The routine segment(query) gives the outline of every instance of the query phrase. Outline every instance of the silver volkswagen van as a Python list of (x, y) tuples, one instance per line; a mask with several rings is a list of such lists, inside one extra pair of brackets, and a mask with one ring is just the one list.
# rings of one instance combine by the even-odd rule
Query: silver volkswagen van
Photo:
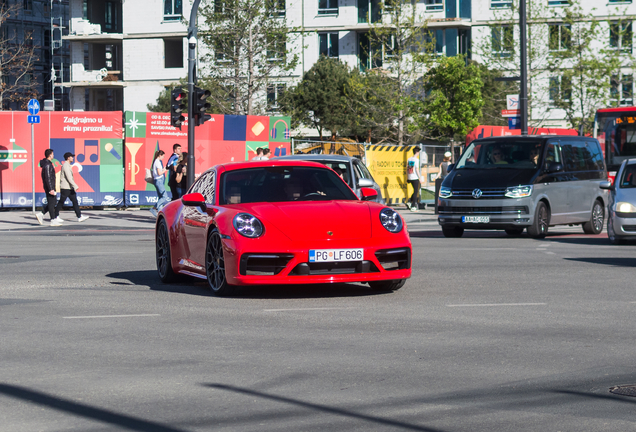
[(600, 183), (607, 180), (607, 173), (600, 145), (596, 139), (577, 136), (509, 136), (477, 139), (468, 146), (441, 185), (438, 203), (438, 221), (445, 237), (461, 237), (465, 229), (487, 229), (504, 230), (510, 236), (520, 235), (525, 228), (531, 237), (542, 238), (546, 236), (549, 226), (564, 224), (581, 224), (585, 233), (598, 235), (603, 229), (606, 203), (608, 199), (607, 192), (599, 188)]

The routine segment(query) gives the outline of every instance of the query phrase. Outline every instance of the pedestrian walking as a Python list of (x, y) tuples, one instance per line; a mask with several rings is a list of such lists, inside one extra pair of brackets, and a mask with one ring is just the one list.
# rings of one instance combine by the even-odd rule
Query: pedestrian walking
[(158, 213), (169, 201), (165, 187), (165, 174), (167, 170), (164, 167), (162, 160), (165, 155), (165, 151), (159, 150), (155, 152), (153, 160), (152, 169), (153, 183), (157, 191), (158, 201), (149, 211), (156, 217)]
[(418, 147), (413, 147), (413, 156), (407, 159), (407, 180), (414, 189), (413, 193), (405, 205), (412, 211), (417, 211), (419, 208), (421, 181), (421, 170), (420, 153), (421, 149)]
[(187, 189), (187, 161), (188, 153), (184, 152), (181, 159), (176, 167), (176, 173), (175, 177), (177, 194), (177, 198), (181, 198)]
[(43, 188), (46, 195), (47, 203), (47, 209), (43, 207), (41, 212), (36, 213), (36, 217), (40, 225), (43, 225), (43, 221), (44, 215), (48, 212), (50, 219), (50, 226), (61, 226), (62, 222), (57, 219), (56, 214), (56, 179), (55, 170), (52, 163), (54, 156), (54, 151), (51, 149), (45, 149), (45, 158), (40, 161), (41, 172), (41, 176), (43, 184)]
[(181, 145), (176, 142), (173, 146), (173, 153), (168, 160), (166, 167), (168, 171), (168, 185), (170, 189), (172, 196), (173, 200), (178, 198), (176, 188), (177, 188), (175, 179), (176, 175), (176, 167), (180, 159), (182, 152)]
[(438, 201), (440, 188), (442, 183), (444, 179), (448, 174), (448, 167), (450, 164), (452, 153), (448, 151), (444, 153), (443, 160), (439, 166), (439, 173), (435, 180), (435, 214), (438, 214)]
[(253, 161), (257, 161), (262, 159), (263, 153), (263, 148), (259, 147), (256, 150), (256, 156), (251, 159)]
[(82, 222), (88, 219), (90, 216), (82, 216), (79, 206), (76, 193), (79, 188), (77, 184), (74, 181), (72, 166), (75, 154), (68, 152), (64, 154), (65, 161), (62, 166), (60, 177), (60, 187), (61, 195), (59, 200), (55, 209), (56, 219), (61, 222), (65, 221), (58, 216), (67, 198), (71, 200), (78, 222)]

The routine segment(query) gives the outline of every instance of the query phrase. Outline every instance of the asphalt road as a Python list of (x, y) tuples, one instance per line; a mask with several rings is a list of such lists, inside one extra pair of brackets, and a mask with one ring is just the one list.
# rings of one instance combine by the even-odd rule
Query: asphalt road
[(586, 237), (578, 227), (555, 228), (547, 239), (509, 238), (500, 232), (468, 232), (460, 239), (444, 239), (430, 212), (406, 213), (414, 247), (413, 276), (398, 293), (376, 295), (363, 285), (276, 287), (243, 289), (233, 298), (212, 297), (202, 282), (162, 285), (155, 272), (152, 221), (146, 212), (88, 212), (92, 219), (82, 224), (68, 222), (61, 228), (40, 227), (26, 213), (1, 212), (0, 223), (0, 431), (16, 431), (483, 431), (600, 431), (636, 429), (636, 398), (609, 393), (611, 386), (636, 384), (636, 349), (634, 343), (636, 245), (610, 246), (605, 235)]

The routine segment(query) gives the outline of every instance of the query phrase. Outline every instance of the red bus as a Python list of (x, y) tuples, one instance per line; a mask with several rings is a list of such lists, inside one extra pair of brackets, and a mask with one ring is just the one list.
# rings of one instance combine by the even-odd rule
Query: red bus
[(595, 118), (594, 131), (594, 137), (598, 139), (603, 150), (609, 176), (612, 182), (619, 167), (623, 160), (636, 157), (636, 107), (620, 107), (618, 108), (606, 108), (597, 110)]

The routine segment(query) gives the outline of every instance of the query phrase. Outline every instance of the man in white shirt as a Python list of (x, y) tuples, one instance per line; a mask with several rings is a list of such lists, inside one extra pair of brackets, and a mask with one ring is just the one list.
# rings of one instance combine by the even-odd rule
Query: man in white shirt
[(421, 149), (418, 147), (413, 147), (413, 156), (407, 159), (407, 181), (410, 183), (414, 190), (413, 194), (406, 203), (406, 206), (412, 211), (417, 211), (419, 208), (421, 181), (421, 168), (420, 153)]

